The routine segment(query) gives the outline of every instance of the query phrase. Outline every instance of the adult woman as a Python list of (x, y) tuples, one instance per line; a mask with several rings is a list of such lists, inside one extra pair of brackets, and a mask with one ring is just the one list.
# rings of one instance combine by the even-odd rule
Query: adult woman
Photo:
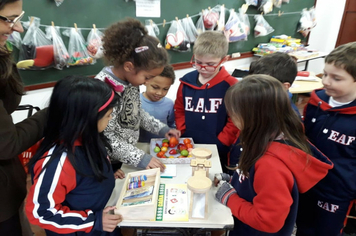
[(33, 116), (19, 123), (14, 124), (11, 117), (11, 113), (17, 108), (23, 94), (23, 86), (18, 72), (12, 60), (10, 54), (5, 47), (7, 38), (15, 31), (20, 32), (24, 32), (19, 19), (23, 16), (22, 5), (22, 0), (1, 0), (0, 3), (0, 193), (0, 235), (22, 235), (20, 221), (20, 217), (23, 213), (22, 204), (26, 195), (26, 175), (18, 157), (19, 154), (27, 149), (37, 142), (42, 136), (45, 120), (45, 111), (38, 112)]

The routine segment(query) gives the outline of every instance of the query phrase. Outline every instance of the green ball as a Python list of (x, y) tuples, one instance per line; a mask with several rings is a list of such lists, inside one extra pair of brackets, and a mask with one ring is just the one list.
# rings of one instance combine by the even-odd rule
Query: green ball
[(183, 156), (188, 156), (189, 154), (190, 153), (186, 150), (183, 150), (179, 153)]

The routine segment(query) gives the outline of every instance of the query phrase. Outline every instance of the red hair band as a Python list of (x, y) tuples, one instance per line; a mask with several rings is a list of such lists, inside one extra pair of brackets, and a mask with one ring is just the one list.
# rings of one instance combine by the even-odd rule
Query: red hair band
[(98, 112), (100, 112), (104, 109), (110, 104), (114, 97), (114, 92), (112, 89), (112, 93), (110, 97), (106, 103), (99, 108)]

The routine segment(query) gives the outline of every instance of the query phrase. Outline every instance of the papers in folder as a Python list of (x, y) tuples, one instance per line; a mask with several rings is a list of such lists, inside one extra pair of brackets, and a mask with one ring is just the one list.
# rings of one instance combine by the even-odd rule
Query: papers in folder
[(295, 80), (296, 81), (307, 81), (316, 82), (320, 81), (320, 78), (313, 76), (306, 77), (304, 76), (297, 76)]

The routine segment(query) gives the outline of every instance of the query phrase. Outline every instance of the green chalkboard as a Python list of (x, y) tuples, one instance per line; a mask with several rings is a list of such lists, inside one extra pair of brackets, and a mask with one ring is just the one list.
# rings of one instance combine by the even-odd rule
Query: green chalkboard
[[(61, 5), (57, 7), (54, 0), (27, 0), (22, 2), (25, 13), (24, 21), (30, 16), (35, 16), (41, 19), (41, 25), (51, 25), (52, 20), (56, 26), (71, 27), (76, 23), (79, 28), (91, 28), (94, 23), (97, 28), (105, 28), (111, 24), (126, 17), (135, 17), (136, 13), (135, 1), (131, 0), (126, 1), (124, 0), (64, 0)], [(248, 41), (230, 43), (229, 48), (229, 53), (242, 52), (249, 52), (260, 43), (268, 42), (272, 35), (277, 35), (284, 34), (303, 39), (302, 35), (296, 32), (302, 9), (312, 7), (316, 0), (290, 0), (289, 4), (283, 3), (280, 9), (276, 8), (264, 17), (275, 30), (272, 34), (262, 37), (254, 38), (253, 33), (253, 29), (255, 25), (254, 14), (261, 14), (256, 7), (250, 6), (247, 12), (250, 21), (252, 33), (248, 36)], [(167, 0), (161, 0), (161, 18), (137, 18), (144, 23), (145, 19), (152, 19), (159, 27), (160, 33), (159, 37), (163, 46), (166, 33), (170, 26), (170, 22), (177, 17), (180, 19), (188, 15), (193, 16), (198, 14), (201, 10), (206, 8), (224, 4), (227, 9), (233, 8), (237, 10), (241, 5), (245, 3), (245, 0), (181, 0), (177, 1)], [(64, 68), (63, 70), (51, 69), (37, 71), (21, 70), (20, 73), (26, 86), (52, 82), (71, 74), (94, 75), (98, 73), (104, 65), (103, 59), (99, 59), (95, 65)], [(192, 52), (179, 52), (169, 51), (172, 64), (184, 62), (188, 62), (192, 56)], [(82, 30), (82, 34), (86, 38), (90, 30)], [(64, 43), (68, 46), (68, 38), (63, 36)], [(14, 59), (18, 58), (18, 52), (14, 49)], [(194, 24), (198, 19), (198, 15), (192, 18)], [(167, 23), (164, 28), (162, 23), (165, 18)], [(277, 16), (279, 11), (283, 12), (281, 16)], [(226, 20), (230, 14), (226, 13)], [(41, 30), (45, 30), (43, 26)]]

